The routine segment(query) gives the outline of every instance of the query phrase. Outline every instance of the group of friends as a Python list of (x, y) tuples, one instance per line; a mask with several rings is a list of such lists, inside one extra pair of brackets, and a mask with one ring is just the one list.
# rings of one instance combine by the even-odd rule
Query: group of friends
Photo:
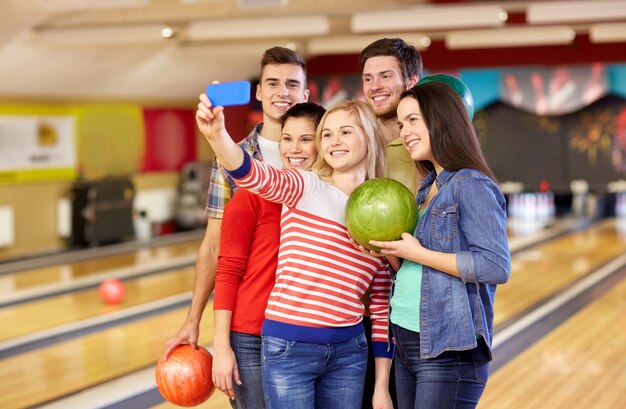
[[(217, 388), (229, 396), (234, 409), (475, 408), (487, 382), (493, 332), (494, 298), (496, 286), (509, 280), (510, 258), (507, 241), (505, 200), (484, 158), (463, 102), (450, 85), (433, 82), (418, 84), (423, 72), (420, 51), (398, 38), (382, 38), (364, 48), (359, 59), (364, 100), (345, 100), (327, 109), (308, 101), (306, 65), (302, 57), (288, 48), (272, 47), (263, 54), (256, 98), (262, 103), (263, 119), (239, 145), (233, 142), (225, 127), (223, 107), (213, 106), (205, 94), (201, 94), (196, 115), (198, 127), (216, 154), (207, 203), (208, 223), (198, 256), (192, 301), (185, 323), (165, 345), (165, 356), (183, 342), (197, 347), (201, 316), (214, 289), (213, 381)], [(403, 182), (416, 196), (420, 216), (415, 232), (405, 232), (397, 242), (371, 241), (381, 252), (367, 250), (350, 239), (345, 223), (345, 206), (350, 193), (365, 180), (384, 176)]]

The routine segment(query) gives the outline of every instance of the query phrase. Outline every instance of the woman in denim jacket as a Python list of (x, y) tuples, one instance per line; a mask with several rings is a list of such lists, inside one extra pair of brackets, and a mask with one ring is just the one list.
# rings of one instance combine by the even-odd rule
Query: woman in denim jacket
[(485, 388), (493, 334), (494, 297), (497, 284), (506, 283), (510, 274), (510, 255), (507, 242), (505, 200), (482, 154), (477, 138), (462, 101), (456, 92), (446, 84), (432, 82), (418, 85), (403, 93), (397, 112), (403, 143), (425, 178), (417, 196), (420, 218), (414, 234), (404, 233), (400, 240), (391, 242), (370, 241), (391, 259), (399, 258), (402, 264), (394, 278), (394, 290), (390, 303), (390, 323), (396, 343), (396, 385), (399, 409), (434, 408), (474, 408)]

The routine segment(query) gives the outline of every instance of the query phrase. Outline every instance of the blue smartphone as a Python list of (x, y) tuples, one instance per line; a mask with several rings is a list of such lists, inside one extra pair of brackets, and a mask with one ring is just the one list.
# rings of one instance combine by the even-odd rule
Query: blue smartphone
[(249, 104), (250, 99), (250, 88), (251, 86), (249, 81), (236, 81), (234, 82), (229, 82), (214, 84), (207, 86), (206, 94), (210, 100), (213, 106), (232, 106)]

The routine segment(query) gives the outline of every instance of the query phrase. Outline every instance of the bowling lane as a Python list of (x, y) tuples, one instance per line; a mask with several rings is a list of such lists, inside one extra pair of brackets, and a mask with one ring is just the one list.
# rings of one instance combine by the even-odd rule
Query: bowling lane
[[(70, 340), (4, 359), (0, 368), (0, 408), (21, 408), (34, 406), (93, 386), (132, 372), (154, 365), (162, 353), (165, 341), (180, 327), (186, 316), (187, 308), (182, 308)], [(213, 314), (209, 305), (202, 321), (200, 343), (206, 344), (213, 340)]]
[(498, 286), (495, 302), (495, 313), (494, 324), (498, 326), (518, 316), (531, 307), (562, 290), (567, 286), (589, 274), (610, 260), (626, 252), (626, 239), (617, 227), (616, 219), (608, 219), (583, 230), (574, 232), (512, 255), (512, 271), (510, 281), (504, 285)]
[(559, 408), (579, 409), (620, 409), (626, 407), (626, 278), (610, 291), (584, 308), (491, 376), (479, 408), (484, 409)]
[(164, 263), (174, 260), (185, 260), (191, 263), (195, 257), (200, 244), (200, 240), (193, 240), (187, 242), (143, 249), (131, 252), (76, 262), (22, 271), (0, 275), (0, 301), (3, 294), (34, 288), (47, 285), (65, 283), (90, 276), (123, 270), (156, 268)]
[[(5, 381), (0, 384), (0, 407), (23, 407), (37, 405), (100, 384), (153, 365), (162, 352), (163, 344), (180, 326), (184, 320), (187, 308), (183, 308), (94, 333), (6, 358), (0, 366), (0, 379)], [(568, 263), (571, 269), (575, 259), (585, 253), (582, 249), (589, 247), (585, 252), (603, 256), (586, 262), (588, 269), (568, 276), (567, 280), (559, 280), (556, 291), (591, 271), (593, 267), (605, 263), (626, 247), (624, 239), (616, 238), (614, 223), (609, 221), (535, 247), (514, 256), (514, 272), (510, 283), (499, 288), (497, 302), (526, 303), (516, 307), (518, 311), (523, 311), (551, 293), (547, 291), (540, 296), (531, 293), (538, 290), (524, 287), (526, 281), (550, 279), (551, 269), (555, 267), (551, 257), (560, 257), (560, 263)], [(186, 278), (163, 278), (160, 284), (139, 284), (139, 296), (129, 286), (127, 300), (131, 305), (146, 301), (141, 297), (156, 298), (163, 295), (148, 295), (152, 290), (164, 295), (165, 287), (174, 287), (173, 281), (182, 280), (181, 287), (187, 292), (192, 286), (193, 272), (188, 270)], [(63, 311), (54, 312), (54, 304), (59, 304), (65, 297), (55, 297), (57, 301), (36, 311), (25, 312), (19, 318), (7, 319), (10, 323), (9, 327), (20, 321), (31, 321), (49, 309), (52, 315), (61, 317), (71, 313)], [(90, 314), (103, 314), (102, 307), (93, 289), (90, 297), (86, 295), (87, 304), (77, 301), (67, 301), (75, 310), (92, 309)], [(211, 344), (213, 336), (211, 304), (208, 304), (202, 326), (202, 344)], [(226, 398), (218, 391), (203, 407), (214, 409), (229, 407)], [(508, 286), (520, 288), (510, 294), (521, 292), (526, 296), (516, 299), (504, 291)], [(568, 256), (559, 256), (558, 252), (568, 250)], [(67, 322), (82, 318), (73, 315)], [(537, 255), (551, 259), (541, 261)], [(510, 317), (515, 317), (515, 313), (508, 312)], [(151, 275), (141, 278), (151, 280)], [(162, 407), (172, 407), (166, 403)], [(507, 318), (500, 318), (501, 323)]]
[[(69, 263), (64, 263), (33, 269), (9, 273), (0, 274), (0, 303), (11, 303), (17, 297), (29, 297), (34, 294), (39, 295), (43, 293), (56, 291), (60, 288), (82, 285), (83, 281), (87, 281), (101, 278), (105, 275), (125, 275), (130, 276), (144, 270), (180, 267), (184, 263), (194, 263), (201, 240), (189, 240), (181, 243), (167, 244), (114, 255), (100, 257)], [(537, 238), (542, 239), (541, 235), (522, 237), (516, 237), (512, 235), (509, 240), (513, 249), (518, 245), (527, 245)], [(549, 236), (548, 231), (544, 234)]]
[[(61, 263), (39, 268), (20, 271), (14, 273), (0, 274), (0, 300), (2, 295), (12, 291), (18, 291), (35, 287), (64, 282), (117, 270), (143, 267), (147, 268), (175, 258), (188, 257), (195, 257), (201, 242), (198, 238), (180, 243), (167, 244), (106, 256), (68, 263)], [(511, 232), (510, 237), (511, 243), (518, 241), (526, 241), (527, 237), (517, 237)]]
[[(193, 407), (199, 409), (231, 409), (228, 397), (217, 389), (210, 398), (206, 401), (199, 405)], [(174, 409), (181, 407), (170, 403), (166, 401), (166, 402), (152, 407), (152, 409)]]
[[(181, 293), (190, 291), (193, 286), (194, 271), (192, 267), (151, 275), (124, 282), (127, 290), (125, 301), (121, 304), (116, 306), (108, 306), (102, 303), (99, 297), (97, 288), (93, 287), (89, 289), (64, 294), (6, 307), (0, 309), (0, 327), (5, 328), (0, 335), (0, 342), (57, 326), (109, 313)], [(38, 316), (36, 320), (29, 319)]]
[(124, 282), (126, 290), (125, 300), (120, 304), (113, 306), (106, 305), (99, 299), (98, 288), (94, 288), (41, 299), (0, 309), (0, 342), (57, 326), (118, 311), (174, 295), (190, 291), (193, 286), (195, 271), (194, 267), (190, 267), (169, 272), (150, 275)]

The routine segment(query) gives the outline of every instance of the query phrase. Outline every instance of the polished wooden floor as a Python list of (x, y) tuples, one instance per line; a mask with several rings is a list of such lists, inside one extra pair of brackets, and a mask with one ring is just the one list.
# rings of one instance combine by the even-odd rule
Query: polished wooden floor
[[(620, 286), (582, 311), (493, 375), (481, 406), (487, 408), (590, 408), (621, 408), (626, 406), (620, 396), (606, 397), (611, 390), (624, 391), (626, 368), (622, 357), (626, 356), (625, 330), (626, 326), (625, 285)], [(186, 311), (185, 307), (129, 322), (4, 358), (0, 362), (0, 408), (21, 408), (39, 405), (153, 366), (162, 352), (163, 344), (182, 324)], [(626, 240), (616, 230), (614, 221), (606, 221), (517, 253), (513, 258), (513, 272), (509, 283), (499, 287), (496, 299), (496, 327), (513, 321), (541, 302), (626, 251)], [(124, 304), (114, 307), (105, 306), (98, 300), (95, 288), (82, 290), (0, 308), (0, 341), (7, 341), (61, 325), (111, 313), (191, 290), (194, 270), (187, 268), (137, 277), (127, 281), (127, 297)], [(7, 287), (19, 290), (44, 287), (52, 282), (66, 282), (92, 274), (104, 274), (108, 271), (118, 271), (137, 264), (143, 265), (197, 251), (197, 242), (184, 249), (180, 246), (153, 248), (147, 253), (122, 256), (114, 261), (94, 260), (80, 266), (68, 266), (22, 272), (0, 278), (13, 280), (12, 284), (0, 288), (0, 294), (9, 294)], [(201, 344), (210, 345), (212, 338), (212, 312), (209, 304), (201, 330)], [(592, 396), (602, 395), (603, 400), (590, 398), (570, 399), (571, 390), (582, 395), (582, 377), (575, 371), (582, 368), (589, 378), (587, 393)], [(230, 407), (225, 396), (218, 391), (200, 408), (218, 409)], [(543, 405), (543, 399), (556, 399), (550, 391), (556, 389), (569, 400), (549, 400), (550, 404)], [(531, 406), (526, 395), (533, 395), (534, 402)], [(568, 373), (572, 378), (572, 388), (567, 382)], [(595, 401), (602, 402), (604, 406), (593, 406)], [(508, 389), (516, 398), (508, 399)], [(155, 407), (174, 407), (166, 403)], [(554, 372), (563, 371), (558, 377)]]
[(514, 318), (532, 306), (558, 292), (575, 281), (589, 274), (608, 261), (626, 252), (626, 242), (615, 226), (615, 221), (611, 219), (599, 223), (588, 228), (515, 254), (512, 258), (512, 271), (510, 279), (506, 284), (498, 287), (495, 302), (495, 312), (494, 323), (496, 327)]
[(125, 271), (135, 268), (146, 268), (152, 266), (157, 266), (169, 260), (186, 257), (194, 257), (197, 253), (200, 242), (199, 240), (192, 240), (187, 242), (176, 244), (150, 248), (104, 257), (28, 270), (8, 274), (0, 275), (0, 302), (2, 297), (10, 292), (21, 291), (49, 285), (66, 283), (93, 275), (106, 274), (113, 274), (119, 271)]
[[(125, 324), (4, 359), (0, 368), (0, 408), (19, 408), (31, 406), (69, 394), (153, 365), (162, 353), (164, 343), (183, 322), (186, 314), (186, 308), (176, 310), (138, 321)], [(213, 331), (212, 314), (206, 314), (201, 327), (201, 343), (205, 344), (211, 342)]]
[[(229, 402), (229, 398), (224, 394), (217, 390), (213, 394), (208, 400), (201, 404), (194, 407), (200, 409), (231, 409), (231, 406)], [(152, 409), (171, 409), (180, 408), (180, 406), (175, 405), (168, 402), (163, 403), (152, 407)]]
[(611, 409), (626, 408), (626, 279), (608, 293), (572, 317), (498, 371), (490, 379), (479, 408), (484, 409), (551, 408)]
[(93, 288), (50, 297), (10, 306), (0, 309), (0, 327), (4, 329), (0, 334), (0, 341), (5, 341), (16, 337), (23, 336), (57, 326), (121, 310), (189, 291), (193, 286), (195, 268), (190, 267), (158, 274), (149, 275), (125, 282), (126, 295), (124, 301), (117, 305), (111, 306), (102, 303), (99, 297), (98, 288)]

